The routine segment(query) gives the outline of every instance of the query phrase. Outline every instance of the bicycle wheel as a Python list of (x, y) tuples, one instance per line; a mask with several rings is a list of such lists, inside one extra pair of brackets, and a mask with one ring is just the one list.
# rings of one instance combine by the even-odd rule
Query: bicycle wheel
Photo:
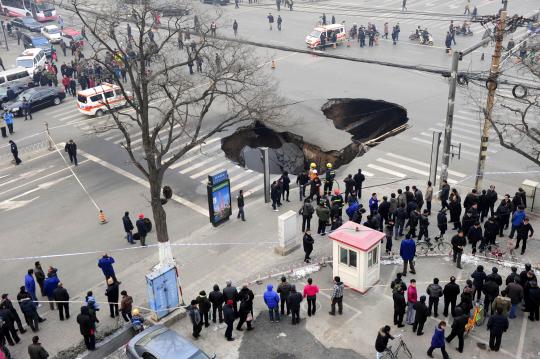
[[(405, 343), (403, 341), (402, 346), (403, 353), (406, 354), (404, 355), (410, 359), (412, 359), (412, 354), (409, 350)], [(396, 357), (398, 356), (397, 354)]]
[(422, 255), (427, 255), (430, 249), (430, 247), (427, 243), (423, 242), (421, 242), (417, 244), (417, 252), (421, 253), (419, 254)]
[(450, 243), (443, 241), (439, 243), (438, 242), (437, 248), (439, 252), (440, 253), (446, 255), (451, 255), (452, 253), (452, 246)]
[(384, 351), (382, 358), (383, 359), (392, 359), (397, 358), (391, 350), (391, 346)]

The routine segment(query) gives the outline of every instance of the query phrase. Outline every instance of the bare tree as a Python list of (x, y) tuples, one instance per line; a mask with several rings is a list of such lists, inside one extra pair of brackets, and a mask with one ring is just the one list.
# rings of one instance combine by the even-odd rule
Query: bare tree
[[(125, 138), (122, 144), (133, 164), (149, 182), (151, 206), (158, 240), (160, 245), (160, 264), (173, 262), (169, 241), (165, 211), (160, 198), (164, 176), (168, 168), (190, 151), (220, 132), (254, 121), (268, 122), (276, 121), (280, 115), (281, 103), (265, 71), (258, 64), (252, 49), (238, 44), (216, 39), (211, 36), (210, 20), (199, 15), (195, 21), (184, 15), (171, 17), (160, 22), (156, 16), (156, 9), (148, 2), (142, 2), (136, 5), (125, 5), (118, 9), (110, 9), (105, 13), (98, 13), (84, 8), (84, 1), (72, 0), (73, 11), (83, 24), (90, 39), (91, 55), (83, 60), (89, 67), (92, 62), (103, 68), (104, 75), (117, 85), (126, 99), (126, 108), (110, 110), (110, 124), (101, 130), (119, 129)], [(143, 155), (140, 159), (133, 148), (133, 142), (129, 130), (134, 126), (141, 135)], [(169, 5), (168, 10), (175, 7), (187, 8), (186, 4)], [(197, 74), (191, 74), (190, 68), (197, 68)]]

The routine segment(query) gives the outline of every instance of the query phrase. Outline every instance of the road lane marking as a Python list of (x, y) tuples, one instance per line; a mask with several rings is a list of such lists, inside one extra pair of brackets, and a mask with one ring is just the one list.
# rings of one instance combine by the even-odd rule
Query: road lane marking
[(412, 167), (382, 158), (377, 158), (376, 161), (379, 162), (395, 167), (406, 170), (407, 171), (419, 174), (424, 176), (429, 177), (429, 172), (422, 170), (417, 169), (413, 167)]
[(368, 164), (367, 167), (371, 168), (378, 171), (387, 173), (400, 178), (405, 178), (406, 176), (406, 175), (400, 172), (394, 171), (387, 168), (372, 164)]

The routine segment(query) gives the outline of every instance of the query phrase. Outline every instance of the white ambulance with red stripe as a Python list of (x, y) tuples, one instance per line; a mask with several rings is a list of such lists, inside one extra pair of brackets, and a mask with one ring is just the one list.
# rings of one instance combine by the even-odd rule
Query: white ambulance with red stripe
[[(87, 115), (94, 115), (99, 117), (111, 109), (127, 106), (127, 101), (119, 86), (108, 83), (102, 83), (101, 85), (91, 88), (83, 90), (77, 92), (77, 106), (80, 112)], [(126, 91), (129, 99), (132, 99), (132, 95)]]

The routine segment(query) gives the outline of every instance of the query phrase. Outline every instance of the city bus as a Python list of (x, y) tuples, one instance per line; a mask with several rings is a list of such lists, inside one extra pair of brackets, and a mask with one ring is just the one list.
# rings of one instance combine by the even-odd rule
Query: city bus
[(0, 0), (0, 10), (3, 15), (16, 17), (27, 16), (31, 16), (38, 21), (48, 21), (57, 19), (57, 13), (54, 5), (43, 0)]

